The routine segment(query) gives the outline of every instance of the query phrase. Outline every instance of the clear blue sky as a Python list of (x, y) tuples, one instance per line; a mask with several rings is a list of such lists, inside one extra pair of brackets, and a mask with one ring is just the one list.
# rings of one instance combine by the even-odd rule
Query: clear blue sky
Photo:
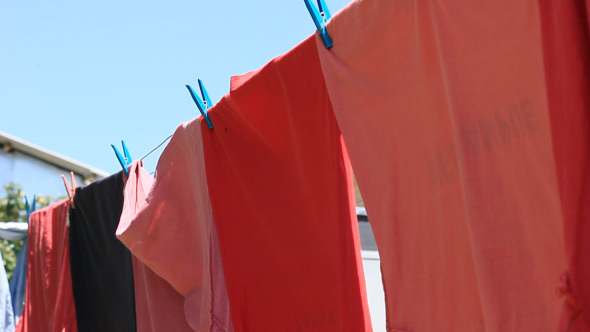
[[(197, 77), (202, 79), (214, 103), (229, 91), (229, 78), (259, 68), (276, 56), (288, 51), (316, 30), (303, 0), (279, 1), (93, 1), (18, 1), (0, 0), (0, 130), (63, 155), (111, 173), (118, 171), (120, 167), (110, 146), (124, 139), (134, 159), (140, 158), (175, 131), (177, 125), (200, 115), (184, 85), (190, 84), (197, 88)], [(326, 0), (332, 15), (345, 6), (350, 0)], [(154, 171), (161, 148), (145, 160), (146, 169)]]

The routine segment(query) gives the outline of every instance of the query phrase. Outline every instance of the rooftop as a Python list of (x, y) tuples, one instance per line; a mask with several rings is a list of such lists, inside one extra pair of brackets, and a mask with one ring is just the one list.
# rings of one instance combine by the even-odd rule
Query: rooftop
[(0, 131), (0, 149), (5, 152), (18, 151), (44, 161), (48, 163), (64, 169), (69, 170), (83, 177), (85, 181), (90, 182), (109, 175), (107, 172), (101, 170), (74, 160), (67, 157), (43, 148), (8, 134), (4, 132)]

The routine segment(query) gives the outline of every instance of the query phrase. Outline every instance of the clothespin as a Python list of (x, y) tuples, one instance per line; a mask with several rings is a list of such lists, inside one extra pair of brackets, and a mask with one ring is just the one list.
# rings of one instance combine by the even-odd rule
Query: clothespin
[(123, 140), (121, 141), (123, 149), (124, 157), (121, 154), (116, 147), (112, 144), (111, 145), (116, 155), (118, 160), (126, 175), (129, 175), (129, 167), (132, 163), (132, 159), (128, 150)]
[(198, 82), (202, 98), (202, 99), (197, 95), (190, 85), (186, 85), (186, 86), (190, 93), (192, 98), (194, 101), (207, 124), (210, 129), (213, 129), (213, 125), (209, 117), (208, 112), (208, 108), (212, 106), (212, 104), (207, 92), (201, 80), (198, 78)]
[(314, 4), (309, 0), (304, 0), (307, 8), (315, 24), (317, 29), (320, 33), (322, 39), (326, 48), (332, 48), (333, 42), (326, 29), (326, 23), (331, 17), (331, 15), (324, 1), (325, 0), (317, 0), (318, 7), (316, 8)]
[(25, 201), (27, 216), (27, 222), (32, 212), (34, 212), (36, 209), (36, 195), (34, 195), (33, 200), (32, 206), (30, 205), (29, 204), (28, 198), (29, 197), (25, 196)]
[(71, 182), (72, 184), (71, 188), (67, 181), (65, 176), (62, 174), (61, 176), (63, 180), (66, 190), (68, 196), (70, 200), (70, 204), (73, 210), (75, 208), (74, 203), (74, 198), (75, 190), (77, 186), (74, 174), (74, 172), (70, 172)]

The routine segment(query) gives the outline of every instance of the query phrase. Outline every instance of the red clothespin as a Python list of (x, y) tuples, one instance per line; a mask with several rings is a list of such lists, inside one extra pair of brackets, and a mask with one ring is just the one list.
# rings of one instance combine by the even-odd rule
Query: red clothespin
[(74, 172), (70, 172), (72, 186), (70, 187), (69, 183), (67, 181), (66, 177), (62, 174), (61, 176), (63, 180), (70, 202), (70, 204), (73, 210), (75, 208), (74, 203), (74, 198), (75, 190), (77, 186), (74, 174)]

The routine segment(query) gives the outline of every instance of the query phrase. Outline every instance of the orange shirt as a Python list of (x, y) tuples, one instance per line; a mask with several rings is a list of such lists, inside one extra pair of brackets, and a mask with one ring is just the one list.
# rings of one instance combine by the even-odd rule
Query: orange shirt
[(332, 18), (327, 29), (334, 41), (333, 49), (327, 51), (318, 37), (321, 62), (334, 111), (347, 146), (380, 253), (386, 298), (388, 331), (549, 331), (557, 329), (564, 299), (556, 294), (560, 276), (566, 269), (562, 227), (563, 217), (557, 188), (549, 122), (538, 6), (536, 2), (504, 0), (494, 1), (402, 1), (375, 0), (354, 2)]

